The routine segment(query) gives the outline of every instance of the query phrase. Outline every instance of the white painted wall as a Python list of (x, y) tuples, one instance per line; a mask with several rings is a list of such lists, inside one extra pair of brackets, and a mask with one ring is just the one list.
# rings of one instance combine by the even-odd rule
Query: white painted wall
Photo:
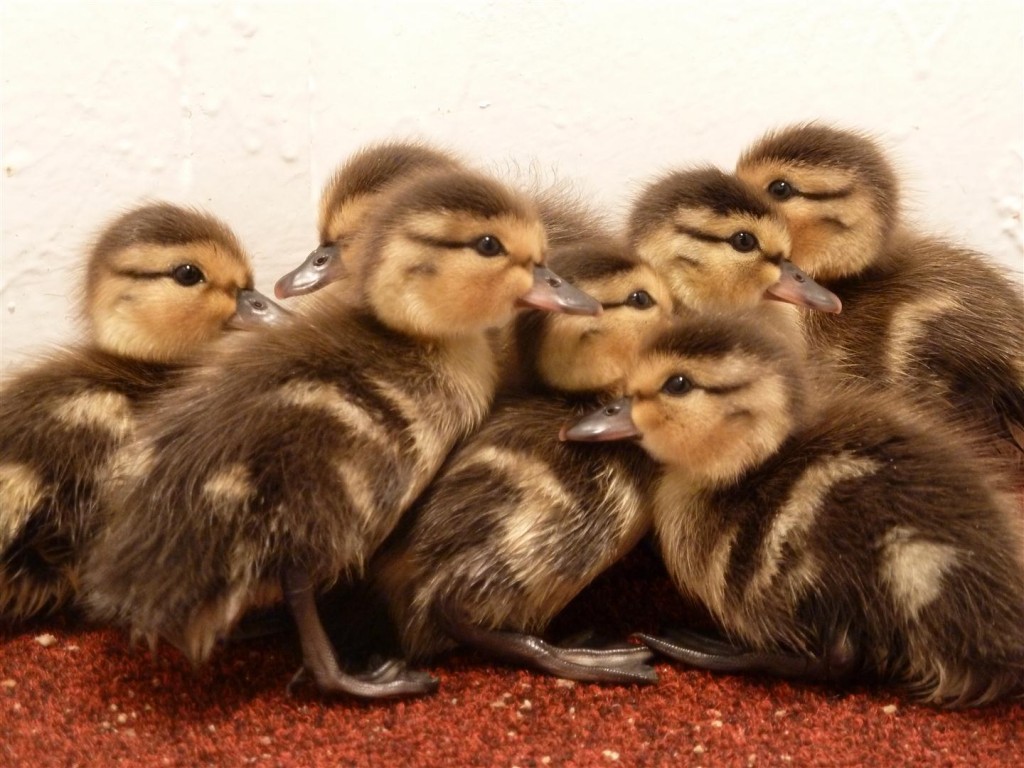
[(875, 132), (885, 140), (906, 180), (910, 207), (922, 224), (984, 251), (1019, 275), (1024, 266), (1021, 223), (1024, 126), (1024, 14), (1020, 0), (884, 2), (774, 0), (585, 2), (432, 2), (244, 3), (216, 2), (66, 3), (0, 0), (0, 75), (2, 79), (2, 254), (0, 258), (0, 370), (7, 370), (40, 345), (74, 338), (76, 271), (88, 242), (107, 218), (147, 197), (202, 205), (231, 223), (254, 255), (258, 287), (265, 291), (314, 244), (315, 202), (324, 179), (342, 157), (365, 142), (389, 136), (415, 136), (438, 141), (503, 170), (513, 163), (575, 180), (606, 209), (618, 214), (646, 178), (672, 166), (712, 161), (730, 167), (741, 149), (769, 127), (818, 117)]

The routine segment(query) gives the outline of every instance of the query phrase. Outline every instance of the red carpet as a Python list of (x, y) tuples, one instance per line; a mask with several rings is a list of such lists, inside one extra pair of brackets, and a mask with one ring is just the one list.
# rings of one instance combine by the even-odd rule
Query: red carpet
[[(91, 628), (70, 619), (58, 618), (0, 635), (0, 764), (7, 766), (223, 765), (372, 766), (423, 766), (840, 765), (1018, 766), (1024, 764), (1024, 703), (1016, 702), (978, 710), (947, 712), (916, 705), (887, 690), (863, 689), (843, 693), (773, 681), (717, 676), (658, 662), (661, 684), (645, 688), (619, 688), (571, 683), (495, 665), (469, 652), (441, 660), (432, 668), (443, 684), (438, 696), (390, 703), (366, 704), (346, 699), (323, 700), (305, 683), (290, 697), (284, 691), (300, 657), (290, 634), (236, 644), (220, 651), (212, 664), (195, 671), (173, 650), (165, 649), (156, 660), (143, 647), (131, 648), (122, 631)], [(574, 603), (553, 629), (555, 637), (603, 616), (612, 630), (650, 629), (686, 614), (644, 554), (637, 554)], [(46, 632), (57, 639), (47, 648), (35, 639)], [(647, 606), (639, 622), (626, 609)]]

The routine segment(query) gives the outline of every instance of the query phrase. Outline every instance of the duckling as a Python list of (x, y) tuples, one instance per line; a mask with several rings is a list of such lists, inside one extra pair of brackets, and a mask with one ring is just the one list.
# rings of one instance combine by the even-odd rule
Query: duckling
[[(373, 564), (370, 577), (389, 608), (405, 657), (419, 660), (463, 643), (561, 677), (593, 681), (645, 683), (657, 680), (646, 649), (636, 646), (606, 649), (556, 647), (535, 635), (598, 575), (624, 556), (650, 528), (649, 487), (656, 466), (635, 445), (585, 446), (560, 443), (556, 436), (563, 421), (587, 413), (629, 370), (637, 343), (647, 329), (668, 322), (674, 305), (668, 288), (651, 266), (636, 259), (622, 243), (606, 235), (588, 233), (551, 250), (550, 263), (559, 273), (600, 301), (605, 311), (596, 318), (528, 312), (516, 320), (516, 344), (526, 371), (519, 381), (535, 383), (504, 392), (482, 428), (458, 447)], [(547, 207), (548, 223), (577, 220), (572, 211)]]
[(346, 268), (344, 254), (368, 215), (387, 187), (418, 172), (434, 170), (455, 170), (462, 165), (453, 155), (421, 143), (406, 141), (387, 141), (360, 149), (336, 170), (323, 189), (319, 211), (319, 244), (300, 266), (280, 278), (274, 287), (277, 298), (285, 298), (312, 293), (348, 274), (352, 267)]
[[(85, 287), (86, 340), (77, 346), (54, 353), (4, 382), (0, 414), (0, 616), (6, 621), (18, 621), (68, 605), (77, 594), (81, 553), (98, 517), (98, 485), (116, 449), (128, 440), (143, 405), (171, 384), (175, 372), (225, 331), (226, 325), (256, 299), (248, 257), (233, 233), (221, 221), (203, 213), (162, 202), (137, 208), (112, 221), (95, 243), (88, 260)], [(243, 317), (244, 326), (258, 321)]]
[[(765, 298), (835, 314), (843, 308), (837, 297), (810, 279), (789, 260), (790, 237), (784, 220), (739, 179), (711, 166), (670, 173), (646, 185), (632, 207), (627, 226), (629, 241), (638, 254), (664, 273), (678, 302), (695, 311), (723, 311), (761, 306)], [(795, 317), (789, 321), (795, 327)]]
[(245, 345), (223, 346), (220, 353), (154, 406), (145, 429), (124, 458), (122, 482), (111, 494), (113, 515), (87, 565), (85, 580), (95, 615), (128, 623), (135, 634), (169, 640), (194, 662), (205, 660), (246, 609), (284, 598), (298, 628), (305, 667), (321, 690), (375, 698), (423, 693), (436, 689), (434, 679), (393, 662), (360, 676), (343, 672), (318, 616), (314, 595), (340, 578), (357, 575), (407, 507), (421, 493), (456, 441), (477, 427), (490, 407), (496, 384), (496, 363), (485, 331), (511, 321), (518, 305), (587, 313), (601, 311), (597, 303), (543, 268), (546, 248), (543, 228), (530, 202), (487, 177), (456, 169), (421, 174), (388, 191), (351, 244), (362, 300), (324, 302), (280, 327), (253, 332)]
[(681, 321), (649, 342), (625, 384), (627, 395), (563, 431), (566, 440), (635, 440), (665, 467), (654, 496), (654, 525), (666, 565), (679, 589), (703, 602), (727, 635), (727, 641), (704, 640), (691, 632), (668, 638), (643, 637), (652, 647), (693, 664), (719, 670), (758, 671), (835, 680), (858, 673), (893, 682), (926, 701), (947, 705), (976, 705), (1021, 692), (1024, 681), (1024, 544), (1013, 500), (989, 460), (974, 454), (964, 435), (884, 390), (851, 383), (828, 390), (820, 381), (817, 403), (792, 349), (745, 318), (706, 317)]
[(742, 154), (736, 173), (779, 207), (792, 232), (794, 262), (842, 298), (845, 310), (841, 317), (815, 315), (804, 318), (805, 331), (813, 351), (843, 375), (882, 381), (939, 408), (944, 417), (959, 420), (1021, 459), (1024, 443), (1024, 293), (982, 255), (941, 240), (912, 232), (901, 222), (896, 172), (878, 144), (866, 135), (813, 122), (768, 133)]

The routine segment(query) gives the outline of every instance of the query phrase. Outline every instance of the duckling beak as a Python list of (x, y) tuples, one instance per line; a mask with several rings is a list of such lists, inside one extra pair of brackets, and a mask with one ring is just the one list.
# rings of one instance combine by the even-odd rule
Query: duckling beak
[(563, 425), (559, 435), (561, 441), (576, 441), (587, 442), (610, 441), (642, 437), (631, 416), (631, 398), (623, 397), (583, 417), (574, 423)]
[(313, 250), (300, 266), (280, 278), (275, 285), (275, 296), (280, 299), (311, 293), (343, 277), (346, 271), (342, 261), (340, 249), (337, 244), (325, 244)]
[(816, 310), (829, 313), (841, 313), (842, 303), (836, 295), (816, 282), (789, 260), (784, 259), (781, 263), (782, 274), (779, 281), (766, 290), (765, 298), (786, 302)]
[(230, 327), (241, 330), (265, 326), (278, 326), (282, 324), (293, 314), (255, 290), (243, 290), (238, 293), (236, 301), (236, 313), (232, 317), (229, 323)]
[(533, 285), (529, 291), (517, 301), (517, 306), (578, 315), (598, 316), (602, 311), (602, 306), (598, 301), (569, 283), (544, 266), (536, 265), (533, 270), (534, 280)]

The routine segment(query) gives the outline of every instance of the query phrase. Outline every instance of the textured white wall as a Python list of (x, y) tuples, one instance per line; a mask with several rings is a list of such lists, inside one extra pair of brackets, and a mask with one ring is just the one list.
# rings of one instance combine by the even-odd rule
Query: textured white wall
[(87, 244), (106, 219), (145, 197), (203, 205), (232, 225), (254, 255), (258, 287), (266, 291), (314, 245), (315, 201), (324, 178), (341, 158), (364, 142), (390, 136), (416, 136), (441, 142), (502, 171), (516, 164), (572, 180), (609, 211), (618, 215), (644, 179), (669, 167), (709, 161), (731, 167), (739, 150), (769, 127), (819, 117), (877, 133), (891, 150), (907, 183), (908, 205), (921, 224), (984, 251), (1019, 274), (1024, 267), (1021, 224), (1024, 117), (1024, 13), (1020, 0), (906, 2), (730, 0), (726, 2), (497, 2), (181, 3), (49, 3), (3, 0), (0, 22), (2, 93), (2, 254), (0, 258), (0, 369), (6, 370), (42, 344), (73, 339), (78, 268)]

